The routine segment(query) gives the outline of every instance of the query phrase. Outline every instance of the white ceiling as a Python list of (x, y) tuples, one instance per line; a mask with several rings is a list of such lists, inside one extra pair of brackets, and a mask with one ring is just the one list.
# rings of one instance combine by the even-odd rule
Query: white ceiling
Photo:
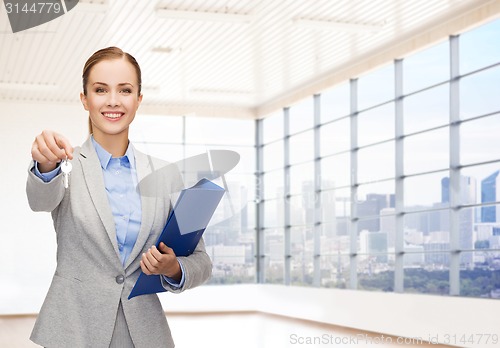
[[(414, 41), (410, 49), (417, 49), (438, 39), (435, 35), (421, 36), (431, 28), (464, 16), (481, 7), (500, 8), (499, 1), (473, 0), (190, 0), (186, 1), (132, 0), (82, 1), (66, 14), (50, 22), (31, 29), (13, 34), (4, 7), (0, 12), (0, 100), (26, 102), (78, 103), (81, 89), (81, 71), (86, 59), (96, 50), (111, 45), (119, 47), (135, 56), (143, 70), (143, 109), (155, 113), (214, 115), (241, 117), (254, 117), (299, 98), (304, 85), (309, 87), (307, 94), (329, 85), (314, 85), (315, 81), (324, 80), (328, 76), (331, 85), (340, 70), (364, 62), (362, 71), (374, 66), (366, 58), (409, 39), (418, 37), (420, 41)], [(202, 20), (161, 18), (157, 9), (173, 10), (175, 14), (190, 15), (202, 13)], [(245, 22), (220, 22), (214, 13), (246, 15)], [(331, 23), (332, 28), (306, 27), (308, 20)]]

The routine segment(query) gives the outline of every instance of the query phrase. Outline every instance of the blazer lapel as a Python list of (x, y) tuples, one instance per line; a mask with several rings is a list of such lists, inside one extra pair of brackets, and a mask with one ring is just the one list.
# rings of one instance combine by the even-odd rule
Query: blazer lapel
[[(153, 195), (148, 194), (144, 194), (144, 192), (150, 192), (157, 187), (156, 180), (142, 180), (149, 174), (151, 174), (154, 169), (150, 157), (139, 151), (133, 148), (134, 152), (139, 190), (141, 201), (141, 215), (142, 213), (140, 230), (135, 244), (125, 264), (125, 269), (133, 262), (142, 251), (150, 235), (155, 216), (157, 198)], [(149, 175), (148, 179), (157, 177)]]
[(115, 224), (111, 209), (106, 192), (100, 163), (90, 138), (82, 145), (80, 154), (78, 158), (81, 164), (89, 193), (96, 209), (107, 233), (110, 241), (116, 253), (118, 262), (121, 264), (119, 251), (118, 249)]

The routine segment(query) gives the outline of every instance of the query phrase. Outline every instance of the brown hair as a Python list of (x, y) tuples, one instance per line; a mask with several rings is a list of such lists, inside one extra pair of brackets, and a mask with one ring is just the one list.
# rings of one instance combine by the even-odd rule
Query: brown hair
[[(108, 47), (103, 49), (96, 51), (87, 61), (84, 66), (82, 75), (83, 91), (84, 95), (87, 95), (87, 87), (88, 79), (91, 70), (93, 66), (100, 62), (104, 60), (119, 59), (124, 59), (133, 65), (136, 71), (138, 86), (138, 97), (141, 93), (141, 70), (139, 65), (134, 57), (128, 53), (127, 53), (116, 47)], [(92, 134), (92, 123), (89, 117), (89, 133)]]

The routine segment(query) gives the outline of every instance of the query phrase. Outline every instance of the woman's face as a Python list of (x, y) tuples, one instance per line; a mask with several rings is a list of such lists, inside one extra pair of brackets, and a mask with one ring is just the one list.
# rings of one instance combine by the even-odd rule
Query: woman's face
[(89, 115), (93, 125), (94, 136), (98, 137), (110, 135), (116, 135), (124, 133), (128, 136), (128, 127), (133, 120), (137, 110), (142, 100), (142, 95), (138, 96), (138, 84), (136, 72), (132, 64), (124, 59), (111, 59), (102, 61), (93, 66), (89, 75), (87, 87), (87, 95), (81, 94), (81, 100), (84, 106), (85, 110), (89, 111)]

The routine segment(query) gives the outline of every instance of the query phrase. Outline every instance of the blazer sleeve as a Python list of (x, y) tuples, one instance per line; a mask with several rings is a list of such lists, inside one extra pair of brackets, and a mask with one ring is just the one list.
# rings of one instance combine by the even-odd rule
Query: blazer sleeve
[(171, 292), (175, 293), (179, 293), (185, 290), (196, 287), (203, 284), (211, 277), (212, 271), (212, 263), (206, 251), (203, 238), (201, 238), (194, 252), (190, 255), (186, 257), (178, 257), (179, 262), (181, 262), (184, 269), (184, 274), (185, 280), (183, 286), (179, 288), (172, 286), (161, 277), (162, 285)]
[(64, 197), (65, 189), (62, 181), (62, 177), (61, 173), (49, 182), (45, 182), (34, 174), (33, 171), (35, 163), (32, 160), (28, 169), (28, 175), (26, 189), (29, 206), (34, 211), (40, 211), (51, 212), (56, 209)]

